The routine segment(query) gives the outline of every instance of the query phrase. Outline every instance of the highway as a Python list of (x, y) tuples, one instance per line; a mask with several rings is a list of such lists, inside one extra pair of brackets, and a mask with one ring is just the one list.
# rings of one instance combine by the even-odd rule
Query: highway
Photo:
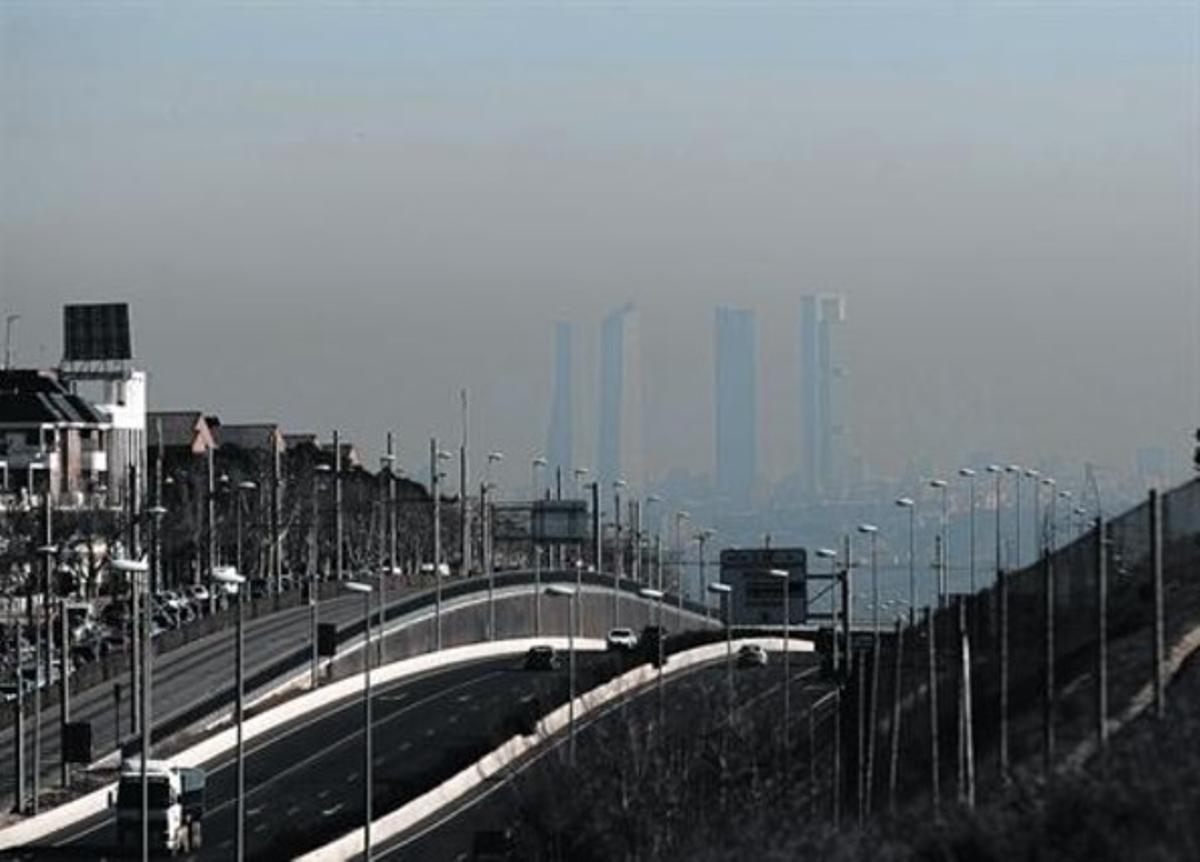
[[(152, 701), (154, 726), (159, 729), (171, 716), (232, 685), (234, 660), (232, 628), (191, 642), (155, 658), (152, 675)], [(308, 605), (282, 611), (245, 623), (246, 670), (250, 674), (288, 652), (308, 644), (310, 626)], [(122, 688), (121, 718), (123, 739), (129, 734), (130, 708), (129, 673), (107, 683), (71, 695), (71, 720), (93, 722), (93, 750), (100, 753), (116, 748), (116, 715), (112, 683), (119, 682)], [(58, 705), (42, 712), (42, 758), (43, 788), (57, 785), (60, 755)], [(344, 594), (320, 603), (319, 610), (322, 621), (343, 624), (362, 618), (362, 601)], [(0, 732), (0, 776), (15, 776), (14, 727), (9, 727)], [(26, 762), (32, 763), (32, 716), (27, 716)], [(9, 779), (0, 790), (4, 798), (12, 799), (13, 785)]]
[[(374, 791), (379, 814), (433, 787), (485, 753), (513, 732), (510, 717), (527, 708), (530, 698), (536, 698), (541, 713), (566, 699), (566, 671), (541, 672), (522, 669), (523, 656), (469, 663), (376, 689), (373, 700)], [(246, 850), (248, 858), (283, 859), (326, 842), (362, 822), (362, 701), (356, 696), (324, 713), (287, 725), (249, 746), (246, 767), (247, 805)], [(223, 860), (233, 855), (236, 824), (235, 769), (232, 757), (227, 754), (209, 765), (203, 849), (191, 858)], [(19, 859), (115, 859), (113, 815), (106, 811), (13, 856)], [(581, 668), (602, 660), (598, 654), (579, 654)]]
[[(520, 797), (520, 784), (537, 770), (548, 768), (550, 760), (544, 757), (562, 743), (560, 738), (517, 767), (514, 780), (492, 783), (411, 831), (372, 849), (374, 859), (471, 860), (475, 831), (500, 830), (518, 820), (520, 807), (530, 801)], [(675, 719), (667, 723), (686, 726), (688, 718), (709, 710), (726, 708), (726, 700), (719, 696), (725, 689), (725, 667), (711, 665), (673, 679), (668, 676), (664, 686), (665, 708)], [(779, 708), (782, 682), (777, 655), (772, 655), (772, 666), (735, 670), (735, 702), (742, 713)], [(810, 702), (820, 698), (829, 688), (817, 679), (819, 661), (815, 656), (792, 657), (792, 714), (799, 719)], [(614, 705), (579, 730), (577, 744), (581, 761), (595, 760), (595, 751), (589, 759), (589, 747), (598, 744), (597, 737), (632, 721), (621, 705)], [(655, 688), (649, 687), (629, 705), (634, 719), (650, 719), (658, 704)]]

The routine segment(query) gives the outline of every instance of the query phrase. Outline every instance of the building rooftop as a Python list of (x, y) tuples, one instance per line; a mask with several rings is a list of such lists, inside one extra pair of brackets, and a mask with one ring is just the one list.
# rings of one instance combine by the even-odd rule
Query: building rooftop
[(108, 420), (87, 400), (70, 392), (53, 373), (30, 369), (0, 371), (0, 425), (15, 426), (70, 425), (108, 426)]

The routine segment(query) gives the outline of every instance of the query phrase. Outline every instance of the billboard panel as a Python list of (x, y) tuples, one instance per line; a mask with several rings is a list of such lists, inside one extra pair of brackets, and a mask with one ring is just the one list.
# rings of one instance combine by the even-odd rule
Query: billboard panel
[(589, 523), (586, 501), (580, 500), (537, 500), (523, 503), (496, 503), (493, 509), (492, 535), (497, 541), (526, 542), (549, 545), (558, 544), (575, 544), (588, 541)]
[(780, 625), (784, 618), (784, 578), (767, 574), (771, 569), (789, 571), (786, 583), (789, 587), (788, 604), (789, 623), (802, 625), (807, 619), (806, 551), (802, 548), (764, 548), (760, 549), (725, 549), (720, 554), (721, 580), (732, 587), (732, 607), (735, 624), (754, 625)]
[(64, 306), (63, 314), (64, 334), (64, 361), (107, 361), (132, 359), (132, 352), (128, 305), (124, 303), (103, 303), (99, 304), (71, 304)]

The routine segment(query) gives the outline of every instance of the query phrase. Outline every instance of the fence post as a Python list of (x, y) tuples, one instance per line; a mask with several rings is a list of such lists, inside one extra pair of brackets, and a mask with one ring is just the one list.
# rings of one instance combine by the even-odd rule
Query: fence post
[(940, 810), (939, 760), (938, 713), (936, 653), (936, 616), (929, 607), (925, 607), (925, 620), (927, 628), (927, 658), (928, 662), (929, 710), (931, 737), (930, 759), (931, 769), (931, 796), (935, 812)]
[(833, 757), (831, 777), (832, 815), (833, 823), (835, 830), (840, 826), (841, 816), (841, 802), (843, 793), (841, 769), (842, 713), (842, 685), (840, 681), (835, 691), (835, 700), (833, 740)]
[(1164, 717), (1166, 708), (1164, 654), (1163, 546), (1161, 497), (1157, 489), (1151, 489), (1149, 497), (1150, 536), (1152, 584), (1154, 607), (1154, 633), (1153, 652), (1154, 670), (1153, 675), (1155, 716), (1160, 719)]
[(865, 788), (865, 805), (866, 815), (870, 816), (872, 812), (875, 755), (877, 738), (878, 720), (879, 670), (881, 654), (880, 633), (877, 624), (872, 639), (871, 662), (871, 683), (868, 725), (866, 773)]
[(1009, 648), (1008, 592), (1007, 573), (1001, 568), (997, 574), (998, 579), (1000, 640), (999, 655), (999, 763), (1002, 781), (1007, 784), (1009, 780)]
[(897, 784), (899, 745), (902, 713), (902, 671), (903, 649), (903, 622), (899, 617), (896, 622), (893, 701), (888, 788), (889, 813), (895, 815), (895, 799)]
[(1107, 657), (1107, 586), (1108, 526), (1101, 515), (1096, 520), (1097, 619), (1096, 711), (1098, 743), (1101, 748), (1106, 746), (1108, 739), (1108, 680)]
[(865, 762), (864, 750), (865, 746), (864, 718), (865, 708), (865, 691), (866, 687), (865, 672), (864, 652), (856, 649), (855, 654), (856, 682), (856, 707), (857, 756), (855, 764), (857, 813), (857, 819), (859, 830), (863, 828), (865, 820), (864, 774)]
[(963, 800), (969, 808), (973, 809), (975, 805), (975, 774), (973, 728), (971, 675), (970, 671), (971, 659), (970, 639), (965, 604), (960, 604), (960, 615), (959, 620), (961, 636), (961, 701), (960, 705), (961, 717), (960, 725), (962, 737), (960, 748), (964, 756), (964, 764), (963, 768), (965, 783)]
[(1044, 772), (1049, 773), (1054, 759), (1055, 738), (1054, 723), (1055, 701), (1055, 677), (1054, 574), (1053, 563), (1048, 548), (1043, 546), (1042, 555), (1044, 574), (1044, 648), (1043, 743)]

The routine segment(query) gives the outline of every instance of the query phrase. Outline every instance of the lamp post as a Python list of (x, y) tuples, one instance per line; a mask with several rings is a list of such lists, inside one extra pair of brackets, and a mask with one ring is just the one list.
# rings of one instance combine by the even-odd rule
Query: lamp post
[(1063, 501), (1066, 524), (1063, 530), (1064, 536), (1070, 536), (1070, 519), (1071, 505), (1073, 501), (1073, 493), (1069, 490), (1060, 490), (1058, 493), (1058, 498)]
[(732, 619), (731, 596), (732, 589), (730, 585), (722, 582), (707, 583), (707, 592), (719, 596), (725, 623), (727, 648), (726, 661), (728, 697), (728, 720), (732, 727), (733, 721), (734, 688), (733, 681), (732, 642)]
[(589, 471), (587, 467), (578, 466), (574, 468), (572, 472), (574, 481), (575, 497), (582, 500), (582, 480), (588, 475)]
[(869, 737), (865, 772), (866, 806), (869, 814), (871, 798), (870, 790), (873, 786), (875, 750), (875, 734), (879, 686), (880, 628), (880, 603), (877, 558), (877, 526), (870, 524), (860, 524), (857, 531), (870, 538), (871, 584), (872, 594), (872, 646), (870, 712), (867, 725), (872, 729)]
[(949, 520), (948, 483), (941, 479), (934, 479), (929, 482), (930, 487), (941, 492), (942, 509), (940, 530), (941, 540), (941, 558), (939, 562), (938, 579), (938, 607), (944, 607), (947, 587), (949, 563), (949, 549), (948, 538)]
[(540, 455), (534, 457), (531, 461), (531, 475), (532, 499), (537, 500), (541, 498), (541, 484), (539, 480), (539, 470), (546, 468), (548, 463), (546, 458)]
[[(655, 523), (649, 516), (650, 508), (652, 505), (661, 504), (663, 500), (662, 496), (656, 493), (650, 493), (645, 497), (643, 507), (645, 511), (644, 516), (646, 520)], [(655, 577), (651, 578), (648, 572), (646, 579), (647, 584), (654, 584), (658, 589), (662, 589), (661, 572), (661, 559), (656, 557), (654, 560), (655, 572)], [(655, 544), (656, 548), (660, 531), (657, 524), (654, 530)], [(649, 535), (646, 540), (649, 541)]]
[(315, 689), (319, 683), (318, 624), (318, 582), (320, 559), (320, 518), (319, 495), (321, 478), (333, 471), (328, 463), (319, 463), (314, 466), (312, 497), (312, 506), (314, 522), (314, 561), (310, 569), (309, 592), (311, 664), (310, 688)]
[(372, 728), (370, 654), (372, 629), (370, 615), (372, 586), (368, 584), (349, 580), (345, 585), (349, 591), (361, 594), (364, 600), (364, 620), (365, 624), (364, 641), (364, 688), (363, 704), (364, 722), (363, 726), (364, 740), (364, 758), (363, 762), (364, 780), (363, 792), (364, 812), (364, 859), (369, 862), (371, 858), (372, 784)]
[(663, 690), (664, 638), (665, 631), (663, 627), (663, 606), (664, 592), (659, 589), (643, 587), (638, 591), (641, 597), (655, 602), (657, 611), (656, 615), (658, 628), (657, 637), (657, 676), (656, 685), (659, 702), (660, 722), (663, 709)]
[[(487, 564), (489, 572), (494, 569), (494, 564), (492, 544), (492, 520), (481, 496), (481, 554), (486, 557)], [(489, 491), (497, 489), (497, 484), (492, 478), (491, 472), (493, 464), (501, 463), (504, 459), (503, 451), (490, 451), (486, 457), (484, 482)]]
[(545, 591), (547, 596), (568, 599), (568, 655), (569, 659), (568, 680), (568, 712), (569, 762), (572, 767), (576, 764), (575, 747), (575, 677), (576, 673), (575, 650), (575, 620), (579, 595), (576, 589), (557, 584), (550, 584)]
[(991, 464), (985, 469), (994, 477), (994, 486), (993, 490), (995, 526), (994, 570), (999, 573), (1002, 566), (1002, 545), (1001, 526), (1002, 494), (1002, 477), (1005, 469), (997, 464)]
[(976, 591), (976, 473), (974, 469), (964, 467), (959, 470), (959, 476), (967, 479), (969, 484), (970, 501), (969, 510), (969, 552), (970, 556), (969, 569), (969, 577), (970, 591), (973, 595)]
[[(715, 531), (709, 528), (705, 528), (697, 531), (694, 535), (698, 545), (698, 585), (705, 585), (705, 547), (707, 540), (715, 534)], [(706, 619), (711, 618), (711, 606), (705, 594), (704, 602)]]
[(244, 501), (243, 492), (256, 490), (257, 486), (253, 481), (246, 480), (237, 483), (236, 508), (236, 536), (237, 544), (235, 558), (236, 569), (240, 572), (244, 571), (242, 555), (243, 551), (243, 513)]
[(690, 513), (684, 510), (680, 510), (675, 512), (675, 533), (677, 581), (678, 627), (682, 631), (682, 617), (684, 601), (684, 550), (682, 536), (682, 522), (690, 519)]
[(895, 505), (908, 510), (909, 532), (908, 555), (909, 581), (909, 619), (910, 625), (915, 624), (916, 592), (915, 561), (915, 514), (916, 506), (914, 498), (902, 497), (895, 501)]
[(380, 635), (378, 647), (378, 659), (380, 666), (386, 662), (386, 600), (387, 578), (396, 575), (397, 549), (397, 521), (396, 480), (395, 465), (397, 458), (394, 448), (392, 431), (387, 434), (387, 449), (385, 455), (381, 457), (381, 468), (385, 473), (387, 481), (387, 530), (388, 536), (387, 571), (379, 580)]
[[(489, 640), (495, 640), (495, 610), (494, 571), (487, 545), (487, 496), (489, 491), (495, 487), (493, 483), (485, 480), (480, 486), (481, 524), (481, 556), (488, 587), (488, 623), (487, 636)], [(535, 623), (535, 631), (540, 633), (540, 618)]]
[[(148, 860), (149, 854), (148, 775), (147, 771), (149, 732), (149, 728), (144, 722), (141, 727), (142, 739), (142, 754), (140, 766), (141, 810), (141, 843), (143, 860)], [(132, 597), (141, 589), (139, 574), (143, 582), (149, 571), (149, 564), (143, 560), (112, 560), (110, 567), (129, 576)], [(146, 688), (149, 651), (144, 645), (141, 652), (140, 699), (143, 720), (148, 717), (149, 690)], [(140, 621), (136, 619), (132, 622), (136, 628), (141, 621), (143, 625), (143, 642), (149, 640), (149, 596), (143, 603), (143, 613)], [(138, 662), (139, 656), (131, 656), (131, 663)]]
[(819, 558), (829, 561), (830, 565), (830, 625), (832, 638), (831, 663), (835, 672), (839, 666), (838, 627), (837, 600), (837, 591), (833, 584), (837, 577), (837, 562), (838, 552), (830, 548), (818, 548), (814, 554)]
[(788, 776), (786, 763), (790, 760), (790, 636), (790, 570), (773, 568), (766, 571), (766, 575), (781, 579), (783, 583), (783, 692), (784, 755), (785, 763), (784, 781), (786, 786)]
[(1040, 521), (1040, 483), (1041, 473), (1036, 469), (1030, 468), (1025, 471), (1024, 477), (1033, 480), (1033, 534), (1035, 546), (1035, 558), (1039, 556), (1044, 546), (1044, 535)]
[(236, 862), (243, 862), (245, 853), (245, 760), (243, 727), (244, 711), (244, 639), (243, 635), (244, 617), (244, 585), (247, 579), (232, 568), (222, 568), (213, 572), (214, 580), (233, 589), (236, 595), (235, 660), (236, 687), (235, 708), (236, 744)]
[(1009, 569), (1020, 569), (1022, 563), (1021, 546), (1021, 478), (1024, 470), (1020, 465), (1010, 464), (1005, 468), (1007, 473), (1011, 474), (1014, 479), (1014, 546), (1013, 559)]
[(620, 588), (620, 580), (623, 574), (624, 560), (624, 550), (622, 545), (621, 526), (621, 513), (620, 490), (628, 485), (625, 479), (619, 478), (612, 482), (614, 513), (614, 546), (615, 562), (613, 574), (613, 619), (612, 626), (619, 626)]
[(1040, 484), (1047, 489), (1049, 499), (1048, 504), (1049, 508), (1045, 532), (1047, 536), (1047, 544), (1052, 552), (1055, 547), (1057, 538), (1056, 533), (1057, 501), (1057, 495), (1056, 480), (1051, 477), (1043, 477)]
[(440, 480), (444, 475), (441, 470), (439, 462), (448, 460), (452, 457), (449, 452), (439, 449), (436, 438), (430, 438), (430, 461), (433, 514), (433, 572), (435, 583), (435, 649), (440, 650), (442, 646), (442, 573), (441, 550), (440, 508)]
[(333, 474), (334, 479), (335, 551), (335, 562), (336, 580), (341, 581), (344, 577), (344, 525), (342, 476), (343, 472), (342, 457), (342, 448), (340, 440), (340, 432), (335, 429), (332, 433), (334, 456)]

